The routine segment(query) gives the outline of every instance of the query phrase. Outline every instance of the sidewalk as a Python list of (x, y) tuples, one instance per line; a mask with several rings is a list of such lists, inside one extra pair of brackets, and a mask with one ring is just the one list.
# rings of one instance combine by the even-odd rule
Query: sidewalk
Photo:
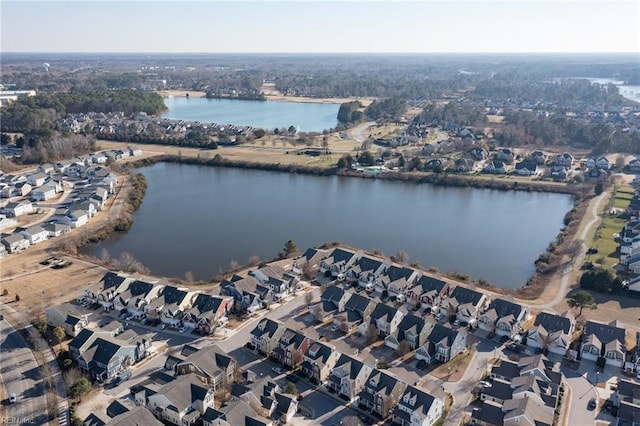
[[(58, 405), (58, 417), (59, 425), (64, 426), (70, 425), (69, 408), (67, 396), (61, 371), (55, 356), (49, 345), (39, 332), (33, 333), (41, 341), (42, 347), (47, 348), (40, 353), (41, 359), (52, 369), (55, 386)], [(0, 303), (4, 315), (9, 314), (11, 322), (17, 330), (23, 330), (28, 334), (33, 327), (25, 315), (17, 311), (7, 304)], [(35, 359), (41, 365), (39, 359), (36, 355)], [(35, 356), (35, 351), (32, 351)]]

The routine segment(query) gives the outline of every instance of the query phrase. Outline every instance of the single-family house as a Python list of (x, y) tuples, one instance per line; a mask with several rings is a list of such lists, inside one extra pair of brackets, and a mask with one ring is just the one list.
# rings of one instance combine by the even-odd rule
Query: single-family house
[(334, 277), (338, 277), (340, 275), (344, 276), (351, 265), (362, 254), (357, 253), (341, 248), (334, 248), (329, 255), (323, 258), (320, 262), (320, 272), (324, 274), (329, 274)]
[(32, 203), (24, 201), (20, 201), (18, 202), (9, 202), (4, 208), (4, 214), (8, 217), (18, 217), (23, 215), (32, 213), (34, 211)]
[(421, 275), (416, 281), (415, 285), (407, 292), (408, 300), (415, 305), (433, 311), (437, 310), (441, 301), (449, 292), (449, 284), (442, 280), (425, 275)]
[(4, 246), (6, 248), (7, 252), (12, 254), (17, 253), (29, 248), (30, 244), (29, 240), (20, 233), (16, 232), (7, 235), (3, 235), (0, 241)]
[(48, 178), (48, 175), (44, 173), (34, 173), (36, 174), (29, 175), (27, 178), (27, 183), (33, 187), (38, 187), (44, 185)]
[(507, 170), (504, 162), (499, 160), (494, 160), (485, 166), (483, 170), (484, 173), (495, 174), (506, 174)]
[(270, 419), (260, 415), (255, 409), (257, 406), (252, 407), (250, 403), (242, 399), (235, 399), (225, 403), (218, 409), (208, 408), (203, 417), (203, 426), (233, 426), (237, 425), (246, 426), (273, 426), (274, 422)]
[(309, 311), (313, 313), (316, 320), (321, 323), (329, 320), (338, 313), (344, 312), (346, 303), (348, 301), (350, 294), (345, 291), (342, 287), (333, 285), (335, 286), (329, 286), (321, 295), (319, 302), (310, 306)]
[(35, 225), (28, 228), (21, 230), (20, 232), (25, 238), (29, 240), (30, 245), (34, 245), (47, 240), (49, 237), (49, 232), (40, 225)]
[[(134, 406), (134, 407), (111, 418), (108, 422), (104, 423), (105, 426), (129, 426), (133, 425), (138, 426), (163, 426), (163, 423), (156, 419), (150, 411), (144, 407), (138, 406)], [(85, 418), (84, 426), (102, 426), (102, 423), (88, 423)]]
[(145, 315), (145, 306), (147, 305), (156, 298), (162, 289), (161, 285), (140, 280), (136, 280), (128, 283), (128, 286), (121, 288), (119, 293), (113, 298), (113, 303), (114, 309), (120, 311), (125, 310), (130, 314), (137, 318), (141, 318), (144, 313)]
[(487, 150), (481, 147), (477, 146), (471, 148), (471, 149), (467, 151), (467, 154), (476, 161), (483, 161), (487, 159), (488, 158), (488, 154)]
[(618, 426), (637, 426), (637, 420), (640, 419), (640, 384), (628, 379), (620, 378), (617, 383), (617, 390), (610, 396), (613, 403), (617, 408)]
[(496, 334), (502, 336), (512, 336), (519, 331), (521, 325), (525, 322), (528, 317), (528, 310), (521, 305), (504, 299), (494, 299), (491, 303), (486, 311), (479, 316), (478, 321), (479, 328)]
[(49, 185), (47, 184), (35, 189), (31, 190), (31, 201), (46, 201), (50, 199), (55, 198), (56, 194), (57, 194), (56, 189), (53, 185)]
[(359, 406), (367, 409), (383, 418), (386, 418), (391, 415), (394, 409), (398, 404), (407, 386), (405, 383), (392, 376), (375, 369), (374, 369), (366, 380), (364, 388), (359, 395)]
[(30, 194), (30, 193), (33, 188), (29, 183), (25, 182), (20, 182), (15, 184), (14, 189), (15, 187), (14, 194), (16, 196), (20, 196), (25, 197)]
[(266, 355), (270, 356), (278, 345), (280, 339), (287, 328), (281, 323), (264, 317), (251, 332), (251, 343), (255, 346), (256, 350)]
[(496, 153), (495, 156), (496, 160), (498, 160), (506, 163), (509, 164), (513, 163), (516, 158), (516, 154), (509, 148), (499, 148)]
[(553, 180), (562, 180), (567, 179), (569, 172), (569, 168), (563, 165), (555, 165), (551, 167), (550, 171), (552, 172), (550, 174)]
[(230, 384), (235, 382), (238, 369), (237, 361), (214, 344), (198, 350), (190, 354), (182, 361), (177, 363), (175, 369), (177, 377), (190, 374), (194, 374), (203, 384), (216, 390), (223, 386)]
[(196, 423), (204, 414), (208, 408), (214, 408), (214, 389), (204, 386), (194, 374), (181, 376), (158, 389), (156, 393), (147, 397), (147, 409), (157, 418), (162, 421), (171, 423), (180, 426), (190, 426)]
[(152, 300), (144, 306), (144, 311), (148, 318), (153, 319), (159, 319), (163, 323), (175, 327), (180, 324), (184, 312), (191, 308), (193, 300), (196, 296), (195, 292), (190, 291), (187, 289), (183, 289), (167, 285), (162, 287), (156, 298)]
[(253, 276), (255, 278), (263, 285), (270, 288), (273, 294), (274, 300), (279, 300), (291, 293), (297, 284), (298, 278), (288, 272), (283, 268), (276, 265), (262, 265), (256, 270), (249, 271), (249, 276)]
[(587, 321), (582, 339), (580, 351), (583, 359), (596, 361), (600, 358), (604, 358), (608, 364), (618, 367), (623, 367), (625, 360), (627, 347), (626, 346), (626, 331), (623, 326), (619, 326), (616, 319), (609, 324), (605, 324), (593, 321)]
[(444, 409), (444, 404), (442, 400), (434, 397), (422, 390), (412, 386), (408, 386), (405, 390), (396, 408), (393, 413), (393, 422), (402, 426), (432, 426), (439, 420), (443, 413)]
[(278, 346), (273, 350), (272, 357), (290, 368), (294, 369), (302, 363), (304, 356), (311, 342), (309, 338), (300, 332), (287, 328), (282, 334), (278, 342)]
[(104, 153), (100, 152), (91, 155), (92, 162), (96, 164), (104, 164), (106, 163), (108, 158)]
[(536, 151), (531, 152), (529, 156), (529, 160), (532, 162), (536, 163), (538, 165), (543, 165), (546, 161), (548, 156), (544, 152), (539, 150), (534, 150)]
[(476, 408), (472, 411), (471, 420), (471, 425), (490, 426), (494, 426), (515, 425), (519, 424), (541, 426), (552, 426), (554, 423), (554, 410), (532, 398), (510, 399), (503, 404), (491, 401), (485, 401), (480, 408)]
[(330, 392), (334, 392), (343, 398), (350, 402), (355, 401), (356, 397), (361, 393), (365, 386), (366, 382), (372, 371), (371, 367), (352, 357), (342, 354), (338, 359), (335, 366), (327, 380), (327, 387)]
[(544, 354), (547, 351), (561, 355), (565, 355), (571, 341), (571, 336), (574, 330), (575, 320), (570, 312), (568, 311), (560, 315), (546, 312), (541, 312), (537, 314), (533, 327), (527, 331), (527, 335), (526, 344), (531, 347), (542, 349)]
[(370, 316), (370, 323), (376, 327), (378, 336), (384, 338), (395, 333), (404, 315), (399, 309), (380, 302), (375, 307)]
[(456, 286), (450, 294), (450, 295), (442, 299), (439, 311), (450, 318), (454, 317), (461, 322), (468, 323), (476, 319), (489, 301), (488, 295), (462, 286)]
[(90, 285), (78, 299), (81, 301), (87, 301), (90, 303), (99, 303), (106, 309), (113, 309), (113, 300), (120, 292), (125, 290), (133, 279), (127, 276), (118, 274), (113, 272), (107, 272), (98, 283)]
[(69, 336), (74, 337), (85, 327), (88, 325), (87, 316), (86, 314), (82, 314), (72, 305), (68, 303), (64, 303), (62, 305), (50, 307), (45, 310), (45, 316), (47, 324), (52, 327), (62, 327)]
[(16, 219), (10, 218), (8, 218), (4, 215), (0, 215), (0, 231), (8, 228), (15, 227), (18, 223)]
[(365, 296), (355, 293), (353, 293), (345, 305), (345, 311), (334, 316), (334, 324), (340, 327), (343, 332), (347, 333), (359, 326), (362, 333), (365, 333), (369, 324), (370, 316), (376, 305), (373, 300)]
[(263, 303), (271, 301), (273, 293), (270, 288), (264, 286), (255, 278), (251, 276), (243, 277), (236, 275), (227, 280), (222, 281), (220, 285), (220, 294), (223, 296), (232, 296), (235, 301), (235, 310), (238, 312), (244, 312), (253, 313), (264, 308)]
[(71, 230), (70, 226), (65, 224), (54, 222), (50, 222), (43, 225), (43, 228), (48, 231), (50, 237), (56, 237), (67, 234)]
[(564, 166), (568, 168), (571, 168), (573, 164), (574, 158), (570, 153), (566, 152), (557, 156), (555, 160), (555, 164), (559, 166)]
[[(320, 262), (325, 255), (326, 257), (326, 251), (313, 248), (309, 248), (300, 256), (294, 259), (292, 263), (292, 271), (297, 274), (303, 274), (306, 270), (309, 273), (314, 273), (318, 271), (320, 267)], [(306, 279), (310, 279), (313, 277), (303, 277)]]
[(394, 333), (385, 338), (385, 345), (395, 350), (397, 350), (402, 342), (407, 341), (407, 350), (414, 350), (426, 343), (428, 335), (430, 334), (436, 322), (428, 321), (421, 317), (412, 314), (408, 314), (403, 317)]
[(640, 173), (640, 159), (638, 159), (636, 158), (630, 162), (628, 166), (630, 171), (634, 173)]
[(52, 164), (45, 164), (38, 166), (37, 170), (39, 172), (37, 173), (42, 173), (48, 175), (52, 174), (54, 172), (54, 168)]
[(426, 343), (417, 349), (414, 357), (424, 360), (429, 363), (437, 361), (445, 363), (449, 361), (457, 355), (465, 351), (467, 347), (467, 335), (465, 331), (455, 330), (439, 324), (435, 324), (426, 339)]
[(304, 355), (302, 364), (300, 366), (303, 372), (309, 377), (311, 381), (317, 384), (324, 384), (328, 378), (336, 364), (340, 355), (335, 349), (319, 342), (311, 342)]
[(455, 161), (454, 166), (454, 170), (457, 172), (463, 173), (473, 171), (475, 164), (474, 160), (464, 158), (460, 158)]
[(379, 280), (380, 275), (385, 268), (386, 265), (381, 261), (372, 257), (362, 255), (351, 266), (347, 272), (346, 276), (349, 281), (357, 281), (357, 285), (362, 288), (369, 288), (372, 286), (379, 291), (385, 290)]
[(515, 174), (522, 176), (532, 176), (536, 174), (538, 169), (538, 165), (535, 161), (526, 160), (517, 163), (515, 167)]
[(182, 322), (185, 327), (194, 328), (205, 334), (211, 333), (218, 325), (227, 320), (227, 315), (233, 309), (234, 301), (233, 297), (227, 296), (212, 295), (205, 293), (198, 293), (194, 300), (190, 309), (186, 311), (182, 318)]
[(390, 295), (395, 296), (402, 294), (406, 295), (407, 291), (412, 285), (419, 273), (414, 269), (402, 266), (390, 265), (384, 269), (379, 278), (382, 288), (387, 290)]

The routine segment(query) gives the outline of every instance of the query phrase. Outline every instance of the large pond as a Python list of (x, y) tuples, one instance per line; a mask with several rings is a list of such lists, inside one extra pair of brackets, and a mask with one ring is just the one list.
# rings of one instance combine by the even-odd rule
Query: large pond
[(244, 264), (254, 254), (266, 260), (275, 257), (290, 238), (302, 249), (333, 240), (368, 250), (378, 249), (388, 256), (403, 250), (409, 255), (409, 261), (437, 267), (442, 271), (460, 271), (504, 287), (514, 288), (522, 286), (534, 271), (534, 261), (555, 237), (563, 225), (563, 217), (574, 205), (571, 195), (502, 191), (483, 189), (438, 187), (429, 185), (343, 177), (321, 177), (252, 170), (161, 163), (140, 169), (148, 179), (147, 193), (129, 232), (86, 247), (85, 252), (99, 256), (104, 247), (114, 258), (124, 251), (130, 252), (156, 275), (182, 277), (190, 270), (197, 279), (210, 279), (221, 271), (228, 269), (232, 261)]
[(307, 132), (318, 132), (335, 127), (337, 123), (337, 115), (340, 105), (328, 103), (310, 103), (278, 101), (263, 101), (228, 99), (218, 99), (175, 97), (170, 97), (163, 99), (169, 111), (163, 115), (168, 118), (185, 120), (258, 127), (268, 130), (272, 130), (276, 128), (288, 128), (293, 125), (297, 130)]

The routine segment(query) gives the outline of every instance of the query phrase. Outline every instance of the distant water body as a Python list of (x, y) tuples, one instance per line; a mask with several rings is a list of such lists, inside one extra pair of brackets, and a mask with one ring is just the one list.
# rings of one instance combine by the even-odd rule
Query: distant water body
[(619, 91), (620, 95), (628, 99), (636, 102), (640, 102), (640, 86), (624, 85), (624, 82), (619, 80), (608, 78), (589, 78), (583, 77), (590, 81), (592, 84), (595, 83), (603, 85), (609, 84), (613, 84), (617, 86)]
[(287, 128), (293, 125), (297, 130), (307, 132), (318, 132), (335, 127), (337, 123), (337, 115), (340, 105), (327, 103), (306, 103), (279, 101), (256, 101), (252, 100), (169, 97), (163, 100), (169, 111), (162, 116), (166, 118), (215, 123), (230, 125), (249, 126), (271, 130), (278, 128)]
[(252, 170), (160, 163), (139, 169), (148, 179), (148, 189), (129, 232), (85, 247), (83, 252), (99, 256), (104, 247), (114, 258), (128, 250), (156, 275), (184, 277), (185, 272), (192, 271), (196, 278), (207, 280), (229, 267), (232, 260), (245, 264), (250, 256), (257, 255), (264, 259), (274, 258), (290, 238), (302, 249), (333, 240), (367, 250), (379, 249), (389, 256), (402, 250), (408, 253), (410, 261), (437, 267), (444, 272), (456, 270), (507, 288), (520, 288), (535, 271), (534, 262), (562, 228), (564, 215), (574, 206), (570, 195), (535, 192), (498, 191), (488, 189), (439, 187), (430, 185), (332, 176), (322, 177)]

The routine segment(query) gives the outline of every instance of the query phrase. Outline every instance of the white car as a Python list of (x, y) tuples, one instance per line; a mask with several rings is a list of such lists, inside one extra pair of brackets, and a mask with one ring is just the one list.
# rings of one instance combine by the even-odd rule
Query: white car
[(272, 368), (272, 371), (277, 374), (282, 374), (283, 370), (281, 367), (280, 367), (277, 366)]
[(186, 329), (185, 327), (181, 327), (179, 330), (180, 333), (184, 333)]
[(444, 314), (440, 312), (441, 313), (437, 313), (435, 317), (436, 319), (436, 320), (440, 321), (444, 316)]
[(9, 397), (9, 403), (12, 404), (16, 403), (17, 401), (17, 395), (15, 393), (11, 393)]
[(637, 379), (640, 380), (640, 368), (637, 373)]
[(339, 327), (337, 325), (333, 325), (331, 328), (331, 331), (335, 332), (338, 331)]

